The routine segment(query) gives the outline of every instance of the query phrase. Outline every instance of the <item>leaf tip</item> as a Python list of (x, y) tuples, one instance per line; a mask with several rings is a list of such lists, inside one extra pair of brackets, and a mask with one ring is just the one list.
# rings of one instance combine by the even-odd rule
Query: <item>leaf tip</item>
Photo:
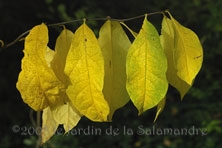
[(138, 116), (143, 115), (141, 114), (145, 111), (142, 109), (138, 109)]
[(2, 40), (0, 40), (0, 47), (4, 47), (4, 41)]

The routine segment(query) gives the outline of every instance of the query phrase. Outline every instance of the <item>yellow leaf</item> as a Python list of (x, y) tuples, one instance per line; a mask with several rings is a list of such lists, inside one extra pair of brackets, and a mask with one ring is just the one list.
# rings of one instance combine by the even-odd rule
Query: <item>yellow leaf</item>
[(176, 63), (174, 54), (176, 49), (175, 50), (174, 43), (174, 31), (172, 21), (165, 16), (163, 17), (162, 26), (160, 40), (165, 52), (165, 54), (167, 58), (168, 67), (167, 72), (167, 76), (168, 82), (180, 92), (181, 98), (185, 97), (184, 96), (190, 88), (191, 86), (189, 85), (184, 81), (177, 75), (177, 68), (175, 63)]
[(55, 55), (51, 63), (51, 66), (57, 77), (66, 85), (68, 85), (68, 79), (64, 72), (64, 71), (66, 60), (67, 55), (70, 48), (70, 47), (73, 37), (74, 34), (69, 30), (65, 28), (63, 30), (58, 37), (56, 41), (55, 50)]
[(167, 91), (168, 85), (166, 78), (167, 63), (166, 58), (164, 52), (160, 43), (159, 35), (154, 26), (149, 22), (148, 22), (146, 17), (145, 17), (142, 28), (136, 38), (132, 44), (130, 48), (127, 56), (126, 63), (127, 82), (126, 84), (127, 90), (132, 101), (137, 108), (140, 114), (149, 109), (157, 105), (165, 95)]
[(99, 38), (98, 40), (103, 54), (105, 66), (105, 75), (103, 92), (105, 97), (110, 107), (109, 121), (110, 119), (111, 121), (114, 111), (115, 113), (115, 110), (123, 106), (129, 101), (129, 97), (126, 90), (126, 67), (125, 65), (127, 52), (131, 44), (131, 43), (128, 38), (121, 26), (119, 22), (112, 21), (108, 20), (101, 28), (99, 34)]
[(192, 85), (194, 79), (198, 73), (202, 65), (203, 57), (203, 52), (201, 44), (196, 34), (191, 30), (183, 26), (172, 17), (170, 13), (169, 13), (173, 25), (174, 35), (174, 40), (175, 48), (174, 57), (177, 70), (177, 75), (189, 85)]
[(159, 115), (163, 110), (165, 106), (166, 101), (166, 97), (165, 97), (158, 103), (157, 108), (157, 110), (156, 115), (154, 121), (155, 122)]
[(61, 93), (65, 91), (64, 86), (57, 78), (52, 70), (49, 66), (49, 61), (51, 60), (54, 53), (47, 47), (48, 39), (48, 30), (45, 24), (40, 25), (36, 26), (32, 29), (28, 35), (25, 40), (24, 56), (22, 60), (22, 70), (19, 75), (17, 85), (16, 83), (17, 88), (20, 92), (23, 100), (26, 103), (32, 108), (37, 111), (37, 110), (41, 110), (49, 106), (53, 107), (64, 102), (64, 101), (61, 97)]
[(50, 107), (48, 107), (43, 110), (42, 119), (42, 134), (41, 132), (42, 143), (44, 143), (50, 139), (55, 133), (59, 124), (57, 123), (56, 122), (53, 117), (52, 114)]
[(63, 124), (63, 126), (65, 130), (66, 133), (74, 127), (75, 127), (81, 118), (81, 116), (77, 110), (76, 110), (72, 104), (68, 102), (68, 103), (61, 105), (56, 108), (52, 110), (52, 114), (54, 119), (57, 123), (58, 124)]
[(104, 77), (104, 60), (97, 40), (94, 34), (90, 28), (85, 23), (79, 27), (75, 32), (71, 46), (67, 56), (65, 70), (66, 75), (70, 78), (71, 84), (66, 91), (69, 98), (73, 104), (81, 114), (85, 115), (88, 118), (94, 121), (106, 121), (109, 113), (109, 107), (102, 93)]

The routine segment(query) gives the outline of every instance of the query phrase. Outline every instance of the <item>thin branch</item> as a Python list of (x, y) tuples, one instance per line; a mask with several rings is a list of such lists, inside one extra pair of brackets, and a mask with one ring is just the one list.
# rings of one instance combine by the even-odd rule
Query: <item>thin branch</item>
[(22, 39), (22, 38), (30, 32), (30, 30), (27, 30), (27, 31), (21, 34), (13, 41), (9, 43), (2, 47), (3, 48), (7, 48), (11, 46)]
[(37, 126), (36, 127), (36, 133), (38, 133), (38, 139), (36, 145), (36, 147), (34, 148), (40, 148), (41, 144), (42, 137), (41, 136), (41, 127), (40, 129), (41, 125), (41, 111), (37, 111), (36, 122)]
[(70, 21), (55, 23), (53, 24), (49, 24), (47, 25), (48, 27), (61, 26), (67, 24), (69, 24), (77, 22), (83, 21), (83, 19), (79, 19)]
[(37, 126), (36, 122), (33, 117), (34, 110), (30, 109), (29, 115), (30, 121), (31, 119), (32, 126), (36, 128)]
[[(162, 14), (166, 11), (158, 11), (157, 12), (142, 14), (144, 15), (139, 15), (134, 17), (123, 19), (117, 19), (108, 17), (104, 18), (83, 18), (87, 21), (104, 21), (109, 20), (113, 21), (124, 22), (133, 20), (138, 19), (145, 16), (146, 15), (150, 16), (151, 15)], [(1, 50), (3, 48), (7, 48), (13, 45), (22, 39), (26, 35), (31, 31), (29, 30), (26, 31), (20, 35), (13, 41), (5, 45), (4, 44), (4, 43), (1, 39), (0, 41), (1, 47), (0, 45)], [(75, 23), (78, 22), (83, 21), (83, 19), (79, 19), (70, 21), (55, 23), (51, 24), (47, 24), (48, 27), (61, 26), (67, 24)], [(167, 11), (169, 10), (165, 10)]]

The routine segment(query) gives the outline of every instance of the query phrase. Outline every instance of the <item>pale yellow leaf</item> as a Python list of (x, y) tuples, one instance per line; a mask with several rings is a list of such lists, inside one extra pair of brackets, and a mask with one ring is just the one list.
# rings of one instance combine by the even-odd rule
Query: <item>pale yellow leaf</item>
[(75, 127), (81, 118), (81, 115), (79, 113), (69, 101), (68, 103), (61, 105), (56, 108), (52, 110), (52, 114), (54, 119), (57, 123), (58, 124), (63, 124), (63, 126), (65, 130), (66, 133), (74, 127)]
[(201, 44), (198, 37), (197, 36), (193, 31), (183, 26), (173, 18), (171, 14), (169, 12), (173, 26), (174, 34), (174, 42), (175, 48), (174, 57), (177, 70), (177, 75), (189, 85), (193, 84), (194, 79), (198, 73), (202, 65), (203, 57), (203, 52)]
[(43, 110), (42, 119), (42, 131), (41, 135), (42, 143), (44, 143), (50, 139), (55, 133), (59, 124), (55, 121), (52, 115), (52, 113), (50, 107), (48, 107)]
[(68, 85), (67, 79), (68, 79), (64, 72), (64, 71), (66, 60), (67, 55), (70, 48), (70, 47), (73, 37), (74, 34), (69, 30), (65, 28), (63, 30), (58, 37), (56, 41), (55, 50), (55, 55), (51, 63), (51, 66), (57, 77), (66, 85)]
[(138, 33), (137, 33), (131, 29), (123, 22), (121, 22), (122, 25), (128, 29), (135, 39), (137, 37)]
[[(66, 59), (73, 37), (74, 34), (69, 30), (65, 28), (63, 30), (58, 37), (56, 41), (55, 52), (55, 54), (52, 61), (51, 62), (51, 66), (55, 73), (58, 78), (64, 83), (66, 87), (69, 85), (68, 78), (65, 74), (64, 71)], [(63, 124), (65, 131), (66, 132), (67, 132), (73, 128), (75, 126), (76, 126), (81, 117), (79, 113), (73, 106), (69, 101), (69, 100), (66, 95), (63, 95), (63, 100), (66, 100), (66, 103), (60, 105), (55, 108), (52, 109), (52, 114), (55, 121), (59, 124)]]
[(167, 62), (166, 57), (160, 43), (159, 35), (155, 28), (151, 23), (147, 21), (146, 17), (145, 17), (142, 28), (134, 41), (131, 46), (128, 53), (126, 61), (126, 66), (127, 80), (126, 87), (132, 101), (137, 108), (140, 114), (149, 109), (157, 105), (165, 95), (167, 91), (168, 85), (167, 78), (166, 80)]
[(90, 28), (84, 23), (84, 24), (79, 27), (75, 32), (71, 46), (67, 56), (65, 70), (65, 74), (69, 77), (71, 84), (66, 91), (68, 96), (72, 103), (80, 113), (84, 115), (88, 118), (94, 121), (106, 121), (109, 113), (109, 108), (108, 104), (104, 98), (102, 91), (103, 87), (104, 77), (104, 60), (97, 40), (94, 34)]
[(98, 40), (103, 54), (105, 65), (105, 75), (103, 92), (106, 99), (110, 107), (109, 121), (110, 119), (111, 121), (114, 111), (115, 113), (115, 110), (123, 106), (129, 101), (129, 97), (127, 92), (126, 89), (126, 67), (125, 65), (127, 52), (131, 44), (131, 43), (128, 38), (121, 26), (119, 22), (107, 20), (105, 23), (101, 28), (99, 32), (99, 38)]
[(191, 85), (189, 85), (184, 81), (177, 75), (177, 69), (176, 65), (175, 56), (174, 54), (176, 49), (175, 50), (174, 41), (174, 31), (172, 21), (165, 16), (163, 17), (162, 26), (160, 40), (165, 52), (165, 54), (167, 58), (168, 67), (167, 72), (167, 76), (168, 82), (180, 92), (181, 98), (182, 99), (189, 89), (190, 89)]
[(54, 57), (55, 53), (55, 52), (48, 47), (47, 47), (46, 51), (46, 55), (45, 56), (46, 62), (49, 68), (51, 67), (51, 62)]

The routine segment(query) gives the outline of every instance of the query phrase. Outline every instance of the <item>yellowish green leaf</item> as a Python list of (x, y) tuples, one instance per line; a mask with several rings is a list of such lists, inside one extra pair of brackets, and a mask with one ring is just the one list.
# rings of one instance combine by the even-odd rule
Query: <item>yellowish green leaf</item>
[(61, 97), (61, 93), (65, 92), (64, 86), (57, 78), (52, 70), (49, 66), (49, 61), (51, 60), (54, 53), (47, 47), (48, 39), (48, 30), (45, 24), (40, 25), (36, 26), (32, 29), (28, 35), (25, 40), (24, 56), (22, 60), (22, 70), (19, 75), (17, 85), (16, 83), (17, 88), (20, 92), (23, 100), (26, 103), (32, 108), (37, 111), (37, 110), (41, 110), (49, 106), (53, 107), (64, 102), (64, 101)]
[(108, 104), (104, 98), (102, 91), (103, 87), (104, 77), (104, 61), (101, 50), (98, 43), (97, 39), (91, 29), (85, 23), (79, 27), (75, 32), (71, 46), (67, 56), (65, 70), (65, 74), (70, 78), (71, 84), (66, 91), (68, 96), (72, 103), (77, 109), (80, 113), (84, 115), (88, 118), (94, 121), (106, 121), (109, 113), (109, 108)]
[(175, 58), (175, 50), (176, 50), (174, 46), (174, 32), (173, 25), (171, 20), (165, 16), (163, 17), (162, 26), (160, 40), (165, 52), (165, 54), (167, 58), (168, 67), (167, 72), (167, 76), (168, 82), (180, 92), (181, 97), (182, 99), (189, 89), (190, 89), (191, 85), (189, 85), (184, 81), (177, 75), (177, 70)]
[(197, 36), (193, 31), (183, 26), (178, 22), (170, 15), (173, 26), (174, 34), (174, 42), (175, 48), (174, 57), (177, 70), (177, 75), (189, 85), (192, 85), (194, 79), (198, 73), (202, 65), (203, 57), (203, 52), (201, 44), (198, 37)]
[(52, 110), (52, 114), (54, 119), (57, 123), (58, 124), (63, 124), (63, 126), (65, 130), (65, 132), (67, 132), (77, 125), (77, 124), (81, 118), (81, 116), (77, 110), (75, 108), (69, 101), (68, 103), (61, 105), (56, 108)]
[(165, 95), (167, 91), (168, 85), (167, 78), (166, 80), (167, 62), (166, 57), (160, 43), (159, 35), (157, 31), (153, 25), (149, 22), (148, 22), (146, 17), (145, 17), (142, 28), (134, 41), (131, 46), (128, 53), (126, 61), (126, 66), (127, 80), (126, 87), (130, 97), (132, 101), (137, 108), (140, 114), (149, 109), (157, 105)]
[(119, 22), (107, 20), (105, 23), (101, 28), (99, 34), (99, 38), (98, 40), (103, 54), (105, 66), (105, 71), (104, 86), (103, 91), (105, 98), (109, 104), (110, 108), (109, 120), (111, 120), (114, 112), (115, 112), (115, 110), (123, 106), (129, 101), (129, 97), (127, 92), (126, 89), (126, 67), (125, 65), (127, 52), (131, 44), (131, 43), (128, 38), (121, 26)]
[(52, 115), (52, 113), (50, 107), (48, 107), (43, 110), (42, 119), (42, 131), (41, 135), (42, 141), (41, 143), (44, 143), (50, 139), (55, 133), (59, 124), (55, 121)]
[(158, 103), (157, 108), (157, 110), (156, 115), (154, 121), (155, 122), (159, 115), (163, 110), (165, 106), (166, 101), (166, 97), (165, 97)]

